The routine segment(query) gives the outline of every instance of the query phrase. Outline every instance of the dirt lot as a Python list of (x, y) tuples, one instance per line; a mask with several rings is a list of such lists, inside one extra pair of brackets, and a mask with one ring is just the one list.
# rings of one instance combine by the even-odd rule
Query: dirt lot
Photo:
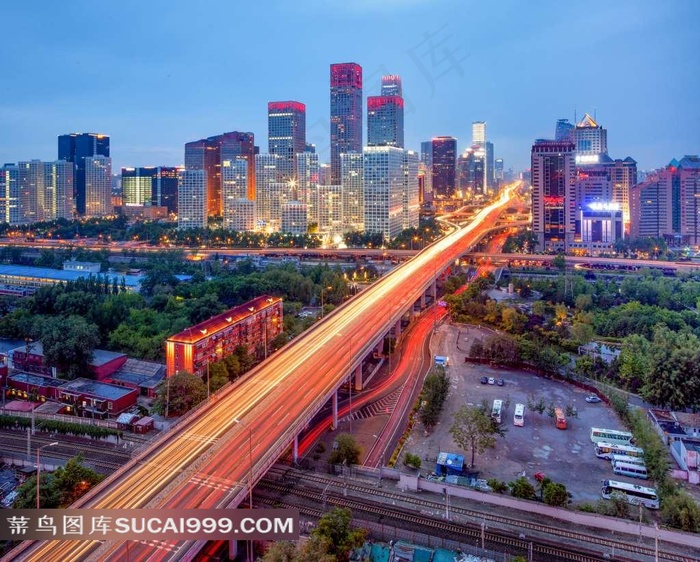
[[(586, 393), (571, 385), (515, 370), (499, 369), (463, 362), (467, 351), (476, 337), (486, 337), (486, 329), (470, 326), (445, 324), (440, 326), (432, 342), (433, 355), (446, 355), (450, 357), (449, 373), (452, 380), (451, 391), (444, 409), (441, 423), (427, 436), (419, 423), (403, 449), (421, 457), (428, 472), (432, 469), (439, 451), (465, 454), (465, 464), (469, 464), (470, 456), (455, 445), (449, 432), (453, 413), (464, 404), (479, 405), (484, 398), (490, 405), (496, 398), (504, 401), (503, 421), (507, 431), (505, 438), (497, 438), (496, 447), (476, 456), (475, 467), (481, 478), (495, 478), (508, 482), (523, 474), (534, 483), (534, 474), (540, 471), (553, 480), (565, 484), (576, 502), (594, 502), (599, 499), (601, 480), (614, 477), (610, 463), (596, 457), (589, 436), (590, 428), (594, 426), (612, 429), (622, 429), (620, 422), (610, 408), (603, 403), (589, 404), (585, 402)], [(578, 418), (568, 420), (569, 427), (565, 430), (557, 429), (552, 418), (525, 409), (525, 423), (523, 427), (513, 426), (513, 415), (516, 402), (527, 405), (528, 397), (534, 395), (537, 400), (541, 395), (545, 403), (563, 407), (571, 403), (578, 411)], [(482, 376), (505, 379), (504, 387), (480, 384)], [(631, 482), (635, 480), (616, 477)]]

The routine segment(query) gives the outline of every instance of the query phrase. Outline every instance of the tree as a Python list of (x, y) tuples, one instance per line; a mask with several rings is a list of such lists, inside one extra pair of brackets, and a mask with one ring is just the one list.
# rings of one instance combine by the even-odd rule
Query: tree
[(511, 482), (508, 485), (511, 491), (511, 496), (522, 499), (534, 499), (536, 496), (536, 492), (534, 486), (524, 477), (522, 476)]
[(331, 453), (329, 457), (329, 463), (334, 464), (342, 464), (344, 463), (348, 465), (358, 464), (362, 451), (355, 439), (350, 433), (340, 433), (337, 437), (335, 441), (337, 445)]
[(647, 377), (651, 367), (649, 355), (650, 347), (650, 343), (644, 336), (633, 334), (624, 339), (621, 351), (619, 357), (619, 372), (621, 380), (626, 387), (634, 391), (638, 389), (643, 383)]
[(664, 498), (662, 502), (662, 517), (665, 523), (671, 526), (687, 532), (700, 532), (700, 506), (687, 493), (683, 492)]
[(170, 416), (173, 415), (177, 416), (182, 415), (207, 398), (207, 391), (206, 385), (201, 377), (184, 372), (179, 372), (163, 381), (160, 385), (158, 391), (158, 396), (154, 405), (153, 409), (161, 414)]
[(60, 374), (71, 380), (80, 376), (92, 378), (92, 373), (89, 364), (93, 356), (93, 351), (99, 342), (98, 329), (95, 325), (78, 316), (70, 316), (66, 318), (60, 317), (47, 317), (43, 323), (40, 336), (43, 347), (44, 361), (46, 365), (55, 366)]
[(420, 469), (422, 462), (420, 456), (406, 452), (404, 459), (404, 465), (409, 466), (416, 469)]
[(545, 412), (546, 406), (543, 396), (536, 400), (532, 394), (528, 399), (527, 403), (527, 407), (530, 411), (539, 413), (541, 416)]
[(363, 529), (354, 529), (351, 524), (352, 522), (352, 513), (350, 509), (337, 507), (322, 516), (317, 525), (313, 530), (311, 534), (312, 540), (318, 540), (327, 541), (329, 554), (334, 555), (339, 562), (343, 562), (347, 561), (352, 550), (364, 544), (367, 535), (367, 531)]
[(428, 431), (438, 422), (443, 406), (444, 402), (449, 392), (450, 382), (444, 367), (436, 367), (430, 372), (426, 378), (422, 395), (423, 401), (423, 405), (419, 413), (420, 419)]
[(449, 430), (456, 444), (466, 451), (471, 451), (471, 459), (470, 466), (474, 467), (475, 457), (476, 453), (482, 454), (488, 446), (488, 448), (494, 447), (496, 441), (495, 436), (500, 434), (498, 426), (496, 426), (487, 414), (477, 407), (464, 405), (455, 413), (453, 424)]
[(543, 500), (545, 504), (558, 507), (564, 507), (569, 503), (571, 495), (567, 490), (564, 484), (548, 481), (543, 487)]
[(551, 262), (552, 266), (561, 271), (564, 271), (566, 267), (566, 262), (565, 257), (564, 255), (560, 253), (561, 254), (557, 254), (557, 256), (553, 258)]

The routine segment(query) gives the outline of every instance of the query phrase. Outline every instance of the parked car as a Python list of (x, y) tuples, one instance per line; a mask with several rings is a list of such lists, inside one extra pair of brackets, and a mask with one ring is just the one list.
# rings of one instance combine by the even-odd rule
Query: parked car
[(499, 386), (504, 386), (504, 379), (500, 378), (498, 380), (497, 378), (496, 384)]
[(484, 376), (485, 377), (481, 377), (480, 382), (482, 384), (487, 384), (488, 382), (488, 378)]
[(494, 385), (495, 383), (495, 379), (493, 377), (489, 377), (488, 380), (488, 384), (490, 385)]
[(602, 401), (597, 395), (590, 395), (585, 398), (585, 400), (586, 402), (591, 403), (598, 403)]

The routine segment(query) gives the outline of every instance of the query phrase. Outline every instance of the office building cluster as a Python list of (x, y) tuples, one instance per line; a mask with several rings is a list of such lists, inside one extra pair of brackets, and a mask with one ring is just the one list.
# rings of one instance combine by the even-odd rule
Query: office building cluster
[(574, 125), (566, 119), (557, 120), (554, 140), (537, 139), (531, 148), (532, 207), (533, 229), (538, 237), (540, 248), (545, 250), (596, 253), (610, 251), (618, 240), (624, 238), (629, 229), (630, 218), (629, 197), (630, 190), (637, 180), (637, 164), (632, 158), (614, 159), (608, 155), (607, 130), (587, 113), (583, 118)]
[(397, 236), (402, 229), (418, 226), (419, 201), (419, 154), (404, 147), (404, 107), (401, 78), (395, 75), (382, 76), (379, 96), (367, 97), (367, 143), (363, 143), (363, 79), (361, 66), (355, 63), (341, 63), (330, 66), (330, 163), (321, 162), (314, 146), (306, 141), (306, 105), (296, 100), (268, 102), (268, 151), (261, 153), (251, 132), (231, 132), (185, 144), (185, 166), (180, 175), (177, 210), (179, 228), (207, 227), (212, 217), (222, 217), (224, 228), (302, 234), (312, 229), (331, 238), (353, 231), (381, 233), (386, 242)]
[(589, 114), (574, 125), (564, 118), (557, 121), (554, 140), (536, 139), (531, 152), (532, 209), (533, 230), (538, 236), (540, 249), (597, 254), (613, 250), (616, 242), (627, 236), (665, 238), (675, 245), (700, 243), (700, 159), (696, 156), (686, 156), (679, 162), (674, 159), (666, 168), (654, 172), (638, 183), (637, 164), (633, 158), (613, 159), (608, 154), (607, 131)]

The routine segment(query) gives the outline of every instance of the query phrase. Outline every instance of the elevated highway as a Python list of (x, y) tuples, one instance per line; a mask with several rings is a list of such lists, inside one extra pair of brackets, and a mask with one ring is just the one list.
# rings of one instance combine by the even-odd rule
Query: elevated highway
[[(254, 369), (241, 380), (192, 412), (125, 466), (73, 505), (80, 508), (213, 508), (236, 507), (248, 498), (249, 489), (296, 439), (319, 410), (330, 400), (337, 409), (337, 389), (356, 369), (389, 330), (400, 325), (400, 320), (434, 285), (438, 275), (474, 245), (485, 231), (495, 226), (499, 214), (512, 198), (517, 186), (510, 186), (498, 200), (481, 211), (470, 225), (454, 232), (418, 254), (329, 315), (308, 331)], [(191, 560), (202, 545), (185, 542), (158, 543), (82, 541), (27, 541), (2, 560), (60, 561), (95, 560)]]

